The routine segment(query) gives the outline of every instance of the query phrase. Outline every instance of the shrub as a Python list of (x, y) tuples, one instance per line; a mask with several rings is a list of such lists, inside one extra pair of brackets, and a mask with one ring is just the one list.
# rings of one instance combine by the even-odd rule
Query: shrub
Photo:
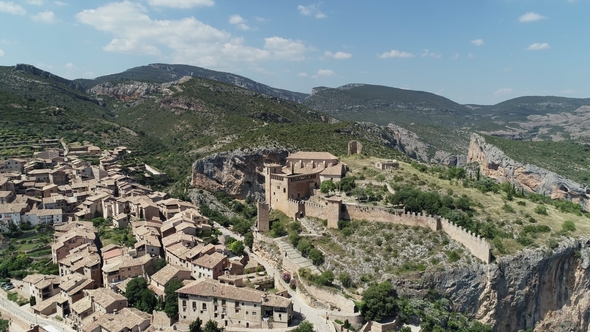
[(544, 215), (548, 215), (546, 207), (543, 205), (537, 205), (535, 208), (534, 212), (538, 214)]
[(447, 251), (446, 253), (448, 257), (450, 262), (455, 262), (459, 260), (460, 259), (460, 255), (455, 251)]
[(562, 226), (562, 230), (565, 232), (572, 232), (576, 230), (576, 227), (574, 222), (569, 220), (567, 220), (563, 222)]
[(289, 283), (291, 280), (291, 274), (289, 272), (285, 272), (282, 274), (282, 278), (285, 282)]
[(505, 212), (511, 213), (515, 213), (515, 211), (513, 207), (507, 204), (504, 204), (502, 208)]

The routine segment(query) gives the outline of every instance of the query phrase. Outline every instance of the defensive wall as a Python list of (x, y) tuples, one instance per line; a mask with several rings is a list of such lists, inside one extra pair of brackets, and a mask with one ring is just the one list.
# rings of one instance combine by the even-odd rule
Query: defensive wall
[(450, 237), (464, 246), (470, 251), (472, 255), (480, 259), (486, 263), (491, 263), (491, 245), (483, 238), (454, 224), (446, 219), (442, 218), (441, 217), (440, 222), (443, 231)]
[(484, 239), (441, 217), (412, 212), (403, 212), (400, 210), (392, 210), (382, 207), (368, 206), (353, 204), (344, 204), (338, 199), (328, 199), (325, 204), (322, 204), (306, 201), (288, 199), (289, 217), (295, 216), (296, 218), (306, 216), (327, 220), (329, 228), (338, 228), (337, 224), (339, 219), (350, 220), (365, 220), (373, 222), (384, 222), (412, 226), (426, 227), (434, 231), (442, 230), (452, 239), (462, 244), (466, 248), (476, 257), (486, 263), (491, 263), (491, 245)]

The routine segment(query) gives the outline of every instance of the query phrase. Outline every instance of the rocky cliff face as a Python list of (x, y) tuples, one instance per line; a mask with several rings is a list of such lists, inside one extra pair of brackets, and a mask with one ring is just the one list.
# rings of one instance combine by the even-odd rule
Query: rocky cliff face
[(496, 179), (500, 181), (507, 181), (527, 191), (550, 196), (554, 199), (567, 199), (580, 204), (587, 212), (590, 208), (590, 190), (584, 186), (545, 169), (532, 165), (520, 163), (506, 156), (503, 152), (493, 145), (486, 143), (484, 138), (476, 134), (473, 134), (471, 140), (467, 161), (479, 163), (482, 174)]
[(233, 151), (215, 154), (197, 161), (193, 165), (192, 178), (192, 182), (195, 187), (212, 191), (222, 190), (235, 198), (244, 199), (248, 197), (254, 200), (264, 200), (264, 181), (263, 166), (265, 162), (284, 163), (285, 159), (288, 155), (288, 151), (280, 148), (257, 148), (259, 149)]
[(348, 129), (351, 134), (355, 134), (375, 142), (376, 137), (379, 143), (390, 148), (397, 149), (410, 157), (419, 161), (438, 163), (450, 166), (463, 166), (466, 162), (466, 156), (462, 155), (456, 155), (440, 150), (431, 155), (435, 148), (421, 139), (418, 135), (413, 132), (391, 123), (387, 126), (381, 126), (367, 122), (360, 122), (355, 124)]
[(516, 331), (530, 329), (537, 331), (588, 331), (590, 324), (590, 260), (590, 239), (574, 240), (568, 239), (549, 254), (545, 249), (528, 250), (513, 256), (503, 257), (496, 263), (488, 265), (476, 265), (423, 274), (417, 281), (406, 279), (394, 280), (394, 284), (400, 294), (414, 295), (429, 289), (435, 289), (452, 300), (457, 310), (470, 313), (483, 322), (494, 326), (496, 331)]
[(108, 82), (96, 85), (89, 90), (89, 93), (96, 95), (105, 95), (121, 101), (129, 102), (143, 98), (163, 91), (172, 85), (169, 83), (151, 83), (132, 81), (131, 82), (121, 83), (114, 83)]

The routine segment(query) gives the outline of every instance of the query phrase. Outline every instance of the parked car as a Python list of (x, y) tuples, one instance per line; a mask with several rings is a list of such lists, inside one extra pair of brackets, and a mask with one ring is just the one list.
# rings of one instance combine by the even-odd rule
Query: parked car
[(14, 288), (15, 288), (13, 284), (11, 283), (9, 283), (3, 286), (1, 287), (6, 290), (10, 290)]

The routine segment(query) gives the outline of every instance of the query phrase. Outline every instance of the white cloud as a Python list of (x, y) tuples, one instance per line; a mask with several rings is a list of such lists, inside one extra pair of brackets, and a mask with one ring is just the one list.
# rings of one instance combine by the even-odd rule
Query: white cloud
[(0, 50), (0, 57), (3, 57), (5, 53), (4, 52), (1, 48)]
[(476, 40), (472, 40), (471, 43), (472, 45), (479, 46), (483, 45), (484, 43), (483, 39), (474, 39)]
[(243, 30), (248, 30), (251, 28), (245, 24), (246, 22), (246, 20), (241, 17), (242, 16), (235, 14), (237, 15), (234, 15), (230, 16), (229, 23), (236, 26), (238, 29)]
[(511, 67), (507, 67), (503, 69), (504, 72), (508, 72), (512, 71), (512, 68)]
[(66, 6), (67, 4), (67, 3), (60, 1), (54, 1), (54, 4), (57, 6)]
[(525, 14), (524, 14), (519, 17), (519, 21), (523, 23), (538, 21), (539, 20), (547, 18), (535, 12), (529, 12)]
[(265, 42), (264, 49), (269, 51), (273, 54), (275, 58), (293, 61), (300, 61), (305, 59), (304, 53), (308, 48), (301, 42), (274, 36), (276, 37), (265, 38)]
[(331, 76), (335, 75), (335, 72), (333, 70), (327, 69), (319, 69), (316, 75), (319, 76)]
[(308, 74), (304, 72), (301, 72), (296, 75), (299, 77), (308, 77)]
[(51, 23), (55, 23), (57, 20), (53, 12), (51, 11), (46, 11), (44, 12), (39, 12), (38, 14), (29, 16), (35, 21), (49, 24)]
[(193, 17), (188, 17), (175, 20), (155, 20), (150, 17), (146, 8), (140, 4), (125, 1), (117, 3), (110, 3), (95, 9), (85, 10), (74, 15), (78, 22), (89, 25), (112, 36), (111, 42), (102, 49), (106, 51), (131, 54), (150, 55), (158, 56), (165, 61), (183, 63), (206, 67), (226, 68), (232, 63), (259, 62), (269, 60), (276, 60), (297, 61), (304, 60), (308, 47), (299, 41), (282, 38), (277, 36), (266, 38), (262, 49), (246, 45), (243, 38), (236, 38), (228, 32), (217, 29), (198, 20)]
[(468, 53), (468, 56), (467, 54), (468, 58), (472, 58), (475, 57), (472, 53)]
[(383, 59), (388, 58), (411, 58), (415, 56), (411, 53), (409, 52), (394, 50), (390, 50), (392, 51), (381, 53), (383, 54), (378, 55), (378, 57)]
[(27, 3), (33, 5), (35, 5), (39, 6), (44, 4), (43, 0), (27, 0)]
[(21, 6), (12, 2), (10, 2), (0, 1), (0, 12), (2, 12), (10, 14), (25, 15), (26, 13), (25, 9)]
[(532, 51), (548, 49), (550, 48), (550, 45), (547, 43), (534, 43), (530, 45), (529, 45), (526, 50)]
[(313, 16), (319, 19), (328, 17), (324, 14), (324, 13), (320, 11), (316, 4), (306, 6), (300, 5), (296, 8), (299, 10), (300, 14), (307, 16)]
[(202, 7), (207, 6), (214, 6), (214, 0), (148, 0), (148, 4), (152, 6), (159, 7), (182, 8)]
[(455, 53), (451, 58), (453, 60), (457, 60), (459, 57), (460, 56), (459, 53)]
[(442, 57), (443, 56), (439, 53), (429, 52), (428, 48), (427, 50), (426, 48), (423, 53), (420, 54), (421, 57), (432, 57), (437, 58), (437, 59)]
[(506, 96), (512, 94), (512, 88), (500, 88), (494, 92), (494, 96), (499, 97)]
[(352, 54), (338, 51), (339, 52), (333, 53), (329, 51), (325, 51), (324, 54), (325, 57), (340, 60), (348, 59), (352, 57)]
[(79, 69), (72, 63), (70, 62), (66, 64), (65, 67), (68, 70), (74, 70)]

